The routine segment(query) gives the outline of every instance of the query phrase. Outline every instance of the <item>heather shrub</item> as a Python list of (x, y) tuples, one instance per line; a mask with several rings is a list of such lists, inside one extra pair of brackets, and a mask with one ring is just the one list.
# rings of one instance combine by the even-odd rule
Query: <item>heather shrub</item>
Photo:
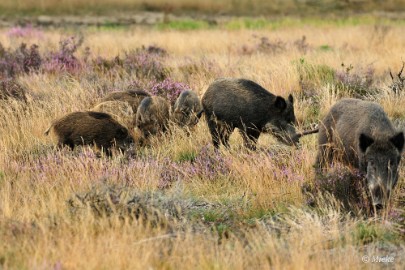
[(77, 73), (82, 70), (83, 64), (75, 55), (78, 49), (83, 43), (83, 37), (75, 37), (74, 36), (64, 39), (59, 42), (59, 50), (57, 51), (48, 53), (44, 60), (43, 67), (45, 71), (52, 73), (66, 72), (69, 73)]
[(303, 58), (301, 58), (297, 65), (297, 68), (299, 76), (299, 82), (302, 92), (303, 97), (313, 97), (316, 92), (316, 90), (319, 86), (332, 85), (343, 95), (357, 98), (361, 98), (378, 93), (378, 91), (374, 84), (375, 84), (375, 75), (374, 77), (375, 70), (370, 65), (366, 68), (355, 68), (351, 65), (347, 66), (343, 63), (341, 65), (341, 70), (337, 70), (325, 65), (314, 65), (309, 63)]
[(179, 180), (188, 181), (195, 178), (205, 181), (213, 181), (218, 178), (229, 176), (231, 172), (230, 167), (230, 160), (225, 157), (208, 145), (204, 145), (197, 154), (193, 152), (177, 161), (173, 161), (167, 158), (163, 160), (160, 176), (159, 187), (164, 188), (170, 187), (175, 182)]
[(374, 75), (375, 71), (373, 67), (369, 66), (366, 68), (354, 68), (351, 64), (347, 67), (343, 62), (341, 65), (342, 69), (335, 72), (335, 84), (337, 88), (351, 96), (357, 98), (362, 98), (362, 97), (376, 94), (378, 91), (374, 86)]
[(184, 171), (189, 177), (196, 177), (202, 180), (207, 180), (212, 181), (219, 177), (227, 176), (231, 173), (230, 166), (230, 160), (225, 157), (218, 151), (217, 151), (212, 147), (208, 145), (203, 146), (198, 154), (192, 162), (186, 163), (189, 166), (185, 166)]
[(163, 62), (163, 58), (168, 54), (164, 49), (154, 46), (149, 46), (135, 49), (125, 53), (125, 56), (123, 60), (123, 66), (127, 72), (131, 74), (135, 74), (138, 78), (142, 78), (160, 81), (164, 80), (170, 74), (170, 70), (164, 66)]
[[(372, 213), (371, 200), (367, 191), (368, 189), (365, 183), (365, 176), (356, 170), (352, 170), (342, 166), (337, 166), (325, 174), (318, 173), (315, 178), (312, 187), (310, 188), (304, 185), (304, 189), (306, 189), (307, 195), (310, 194), (317, 196), (317, 194), (331, 194), (347, 210), (356, 213), (362, 213), (368, 215)], [(309, 200), (310, 204), (314, 203), (313, 197)]]
[(35, 28), (30, 24), (23, 26), (15, 26), (10, 28), (6, 33), (7, 36), (11, 38), (42, 38), (43, 36), (43, 32), (40, 30), (36, 28)]
[(7, 78), (14, 77), (22, 73), (27, 73), (30, 71), (39, 69), (42, 63), (42, 59), (38, 51), (38, 46), (35, 44), (31, 45), (29, 49), (27, 49), (27, 45), (25, 43), (21, 43), (17, 49), (13, 51), (9, 48), (10, 49), (5, 49), (0, 42), (0, 78), (3, 77)]
[(153, 83), (151, 87), (147, 90), (153, 95), (160, 96), (165, 98), (170, 101), (171, 105), (173, 106), (176, 100), (182, 91), (190, 89), (191, 88), (187, 84), (175, 81), (171, 78), (167, 78), (162, 81)]

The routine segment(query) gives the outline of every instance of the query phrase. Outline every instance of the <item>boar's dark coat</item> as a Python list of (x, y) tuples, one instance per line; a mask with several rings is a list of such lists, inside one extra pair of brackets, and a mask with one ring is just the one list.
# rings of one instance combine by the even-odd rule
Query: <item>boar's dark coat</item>
[(320, 169), (324, 168), (329, 164), (336, 160), (360, 169), (366, 176), (367, 185), (373, 204), (377, 208), (382, 208), (385, 204), (397, 182), (398, 178), (398, 169), (404, 144), (404, 135), (402, 131), (396, 131), (386, 114), (381, 106), (375, 103), (356, 99), (342, 99), (333, 106), (328, 114), (320, 125), (319, 135), (318, 139), (319, 147), (316, 167)]
[(105, 149), (110, 149), (114, 144), (123, 150), (130, 144), (134, 142), (127, 129), (115, 120), (108, 114), (99, 112), (86, 111), (84, 112), (75, 112), (68, 114), (52, 123), (52, 124), (45, 133), (47, 136), (52, 128), (58, 139), (58, 145), (60, 146), (67, 145), (73, 149), (76, 145), (90, 145), (94, 144)]
[(178, 125), (182, 127), (187, 126), (191, 127), (197, 124), (201, 115), (203, 111), (201, 102), (199, 98), (195, 92), (191, 90), (186, 90), (181, 92), (175, 103), (173, 110), (173, 119)]
[(209, 86), (202, 99), (202, 104), (214, 146), (218, 148), (220, 143), (229, 146), (228, 141), (230, 135), (235, 128), (240, 129), (245, 145), (249, 148), (254, 149), (261, 132), (271, 132), (278, 139), (287, 144), (296, 143), (298, 139), (294, 126), (296, 121), (294, 113), (293, 102), (293, 97), (290, 95), (286, 101), (283, 97), (273, 95), (255, 82), (244, 79), (233, 79), (223, 78), (215, 81)]
[(136, 112), (138, 107), (144, 98), (150, 96), (150, 94), (142, 90), (130, 90), (128, 91), (118, 91), (112, 92), (105, 96), (100, 102), (100, 103), (108, 101), (120, 101), (129, 103), (132, 107), (133, 111)]

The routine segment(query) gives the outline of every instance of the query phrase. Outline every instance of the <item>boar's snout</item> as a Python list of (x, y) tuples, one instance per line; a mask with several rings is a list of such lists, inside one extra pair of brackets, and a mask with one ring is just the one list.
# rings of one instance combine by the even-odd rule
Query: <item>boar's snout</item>
[(372, 188), (371, 187), (370, 191), (372, 199), (373, 206), (378, 210), (384, 208), (385, 204), (386, 200), (387, 202), (390, 196), (390, 192), (389, 190), (385, 190), (382, 186), (376, 186)]
[(128, 145), (134, 144), (135, 142), (132, 136), (129, 135), (125, 141), (125, 144)]
[(394, 164), (390, 166), (389, 163), (385, 163), (377, 164), (373, 162), (369, 162), (367, 166), (367, 180), (369, 192), (370, 193), (373, 206), (377, 208), (377, 209), (385, 207), (387, 201), (389, 200), (391, 191), (394, 187), (397, 181), (398, 176), (397, 174), (398, 166)]
[(134, 140), (131, 138), (130, 138), (126, 139), (127, 140), (117, 142), (117, 146), (120, 150), (124, 151), (131, 147), (131, 145), (135, 144), (134, 143)]
[(297, 145), (299, 142), (300, 135), (296, 133), (296, 130), (293, 124), (285, 124), (280, 126), (279, 128), (280, 125), (276, 126), (272, 124), (266, 124), (265, 129), (266, 131), (271, 133), (272, 134), (281, 142), (285, 144), (290, 146), (295, 145)]

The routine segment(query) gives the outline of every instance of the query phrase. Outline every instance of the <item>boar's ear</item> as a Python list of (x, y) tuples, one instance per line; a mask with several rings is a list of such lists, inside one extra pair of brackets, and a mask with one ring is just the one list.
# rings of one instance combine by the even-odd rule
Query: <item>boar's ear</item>
[(291, 93), (288, 97), (289, 102), (292, 104), (294, 103), (294, 99)]
[(397, 148), (399, 152), (402, 152), (404, 145), (404, 136), (403, 132), (399, 132), (399, 133), (390, 139), (390, 142)]
[(369, 137), (366, 135), (362, 133), (359, 138), (359, 142), (360, 150), (364, 153), (366, 150), (374, 141), (371, 137)]
[(277, 96), (274, 103), (275, 107), (281, 111), (284, 111), (285, 110), (287, 106), (286, 102), (284, 98), (280, 96)]

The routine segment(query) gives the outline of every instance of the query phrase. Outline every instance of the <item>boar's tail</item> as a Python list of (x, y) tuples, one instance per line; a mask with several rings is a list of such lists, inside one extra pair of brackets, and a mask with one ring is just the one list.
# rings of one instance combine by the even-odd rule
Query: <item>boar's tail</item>
[(200, 111), (195, 115), (199, 118), (197, 119), (201, 118), (201, 117), (204, 112), (203, 108), (201, 111)]
[(53, 125), (52, 123), (49, 127), (44, 133), (45, 136), (49, 136), (48, 135), (50, 131), (53, 126)]

